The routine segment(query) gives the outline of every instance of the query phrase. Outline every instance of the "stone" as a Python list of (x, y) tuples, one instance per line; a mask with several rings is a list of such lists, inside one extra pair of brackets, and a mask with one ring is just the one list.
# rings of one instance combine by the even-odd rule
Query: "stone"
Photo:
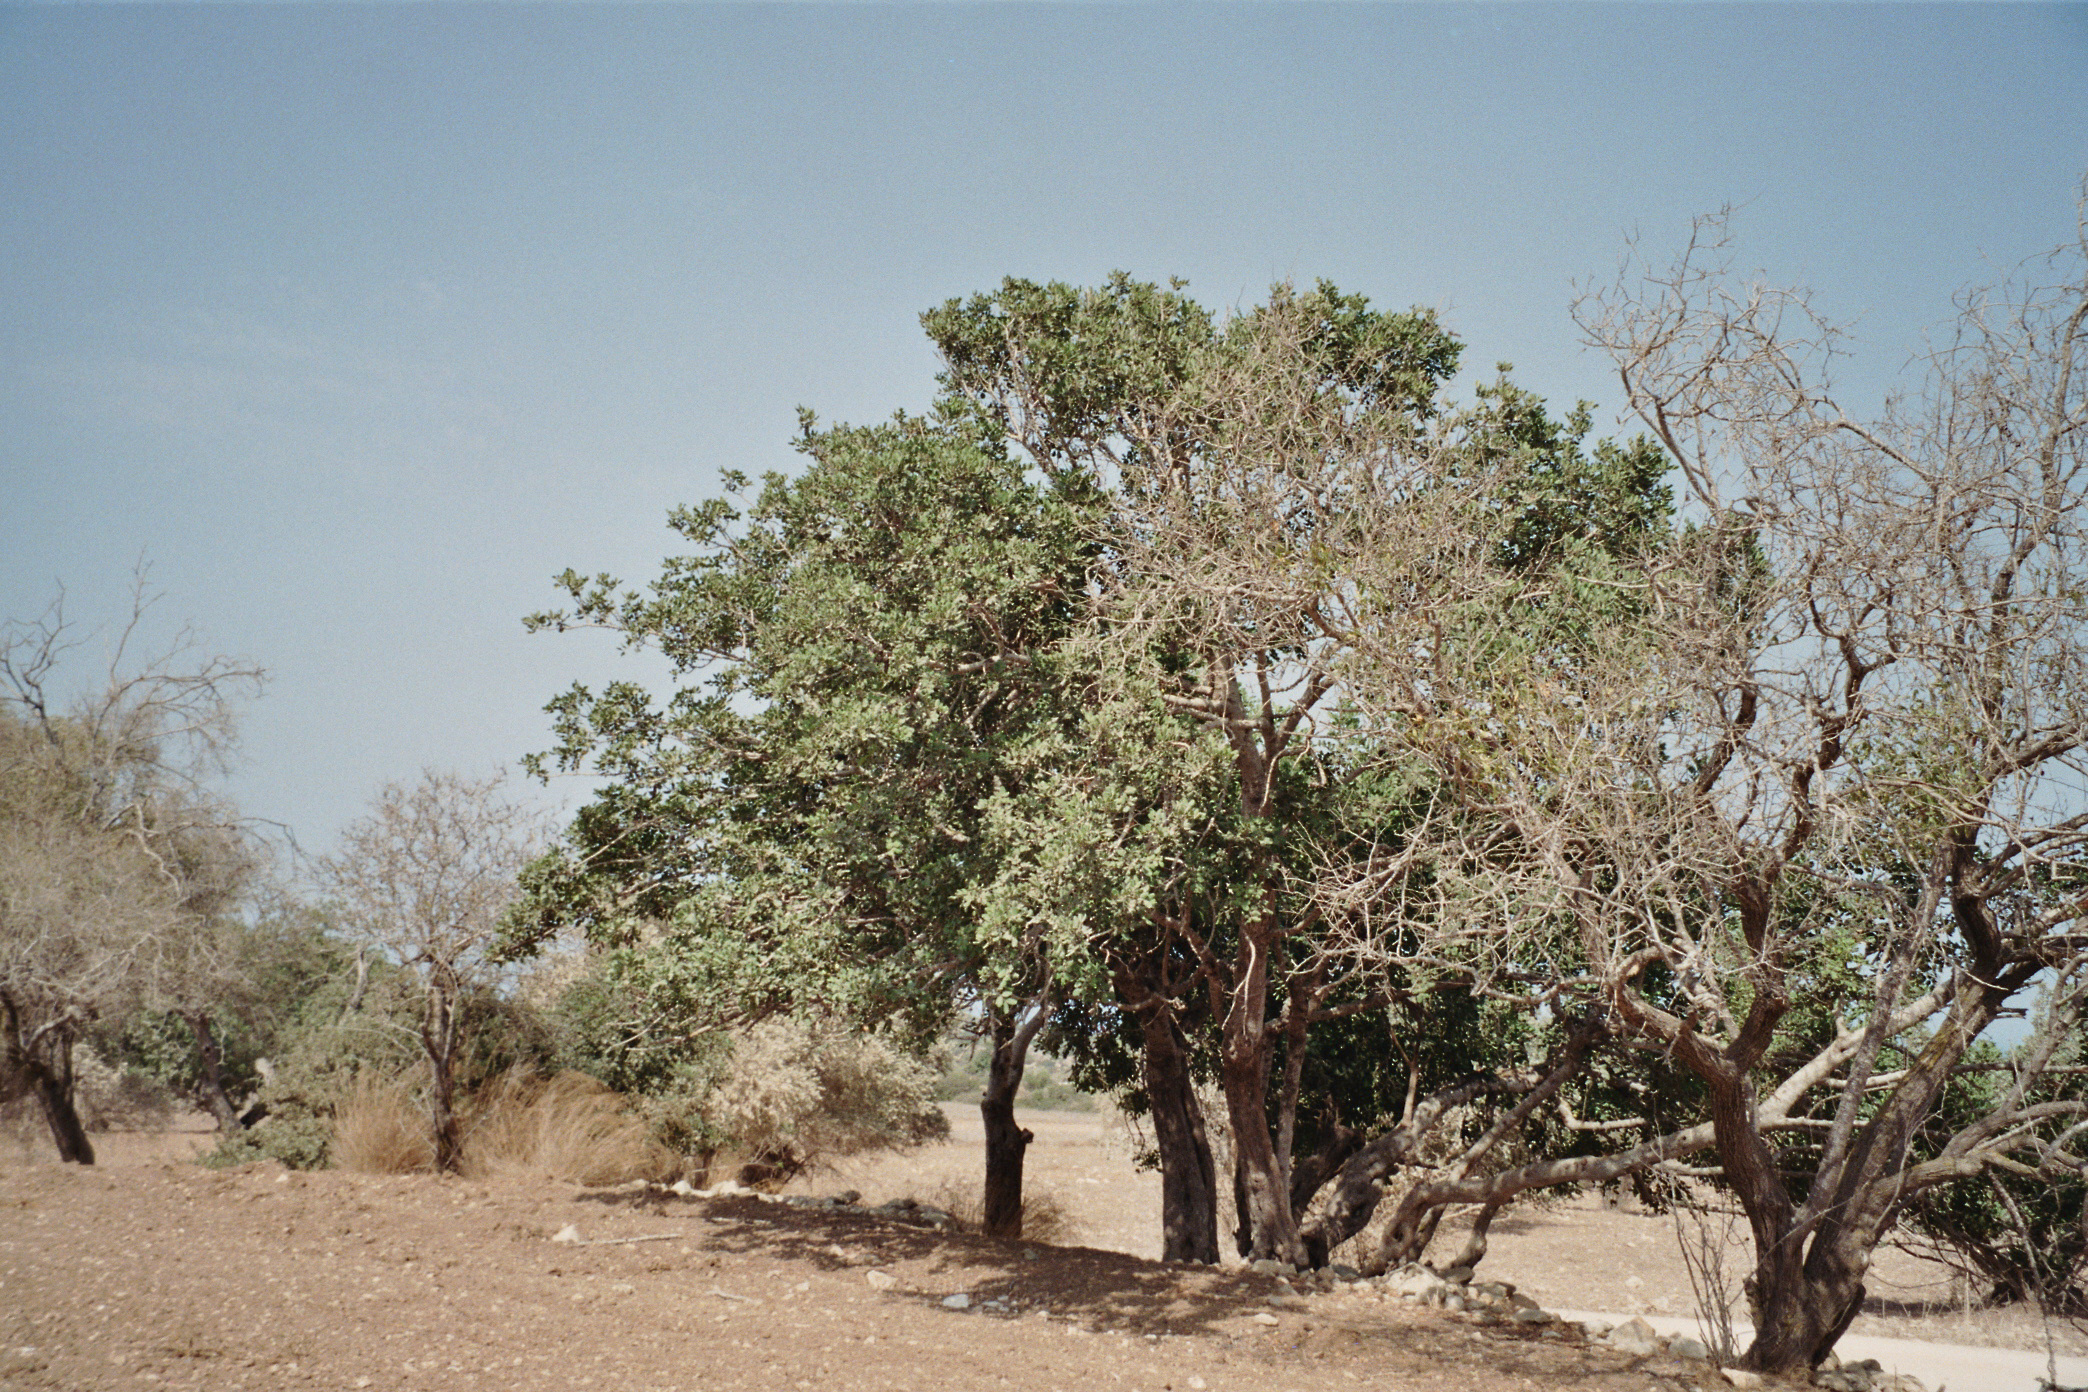
[(1644, 1287), (1644, 1279), (1636, 1275), (1633, 1275), (1626, 1278), (1625, 1285), (1628, 1289), (1636, 1290)]
[(1257, 1259), (1249, 1264), (1249, 1270), (1257, 1274), (1280, 1276), (1290, 1276), (1295, 1274), (1296, 1268), (1289, 1263), (1270, 1259)]
[(1604, 1342), (1616, 1350), (1630, 1354), (1652, 1354), (1660, 1348), (1657, 1334), (1643, 1319), (1633, 1318), (1611, 1329), (1604, 1338)]
[(1474, 1274), (1474, 1269), (1467, 1265), (1459, 1265), (1440, 1273), (1441, 1279), (1448, 1282), (1462, 1284), (1470, 1281)]
[(1340, 1280), (1348, 1282), (1355, 1282), (1362, 1279), (1360, 1271), (1354, 1267), (1339, 1263), (1332, 1265), (1330, 1269), (1334, 1277)]
[(1759, 1389), (1765, 1385), (1763, 1375), (1747, 1370), (1725, 1368), (1720, 1370), (1721, 1377), (1730, 1386), (1741, 1389)]
[(968, 1293), (958, 1292), (945, 1297), (939, 1302), (943, 1308), (957, 1311), (969, 1310), (973, 1302)]
[(1514, 1322), (1522, 1324), (1550, 1324), (1557, 1318), (1550, 1313), (1540, 1308), (1518, 1308), (1511, 1317)]
[(1267, 1297), (1267, 1303), (1272, 1306), (1283, 1308), (1306, 1308), (1310, 1304), (1304, 1296), (1289, 1292), (1278, 1292)]
[(1251, 1317), (1254, 1323), (1272, 1326), (1279, 1323), (1277, 1317), (1266, 1312), (1258, 1312)]
[(564, 1244), (576, 1244), (583, 1241), (576, 1226), (572, 1224), (567, 1224), (558, 1230), (550, 1240), (555, 1243)]
[(881, 1291), (889, 1291), (895, 1288), (897, 1284), (896, 1278), (888, 1273), (873, 1269), (865, 1272), (865, 1279), (872, 1288)]
[(1192, 1375), (1186, 1379), (1186, 1385), (1193, 1392), (1204, 1392), (1208, 1385), (1202, 1377), (1197, 1375)]
[(1698, 1360), (1707, 1360), (1709, 1356), (1708, 1348), (1698, 1339), (1684, 1335), (1674, 1335), (1667, 1340), (1668, 1351), (1676, 1357)]

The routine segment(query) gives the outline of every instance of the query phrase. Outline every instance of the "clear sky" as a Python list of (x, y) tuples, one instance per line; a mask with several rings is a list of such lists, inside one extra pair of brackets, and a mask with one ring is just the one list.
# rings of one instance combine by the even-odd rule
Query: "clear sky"
[(249, 712), (237, 797), (319, 850), (382, 782), (434, 764), (482, 773), (548, 743), (542, 704), (569, 682), (638, 672), (601, 635), (525, 637), (519, 618), (556, 600), (548, 578), (568, 566), (645, 580), (670, 549), (667, 508), (715, 493), (718, 470), (789, 468), (795, 406), (860, 421), (927, 404), (935, 365), (915, 322), (922, 309), (1013, 275), (1094, 282), (1116, 267), (1150, 279), (1180, 274), (1214, 307), (1252, 301), (1274, 280), (1327, 278), (1389, 306), (1433, 305), (1467, 341), (1470, 367), (1512, 359), (1522, 383), (1562, 403), (1587, 396), (1607, 424), (1618, 404), (1604, 365), (1580, 348), (1566, 310), (1576, 281), (1613, 273), (1628, 233), (1671, 248), (1694, 214), (1731, 202), (1744, 256), (1858, 324), (1856, 388), (1876, 391), (1950, 312), (1952, 291), (2067, 238), (2088, 153), (2088, 6), (1034, 5), (929, 6), (0, 7), (0, 616), (35, 616), (61, 580), (88, 627), (118, 619), (132, 565), (147, 559), (167, 625), (191, 619), (215, 647), (265, 664), (272, 682)]

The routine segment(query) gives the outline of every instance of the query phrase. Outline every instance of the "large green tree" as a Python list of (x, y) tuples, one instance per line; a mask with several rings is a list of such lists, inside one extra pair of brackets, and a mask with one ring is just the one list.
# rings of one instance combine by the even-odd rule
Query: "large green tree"
[(673, 524), (691, 546), (644, 592), (568, 574), (572, 608), (533, 620), (540, 626), (604, 625), (668, 658), (681, 685), (663, 706), (632, 686), (570, 691), (555, 704), (560, 740), (551, 762), (616, 779), (536, 877), (535, 931), (577, 922), (603, 943), (664, 931), (680, 955), (714, 963), (710, 979), (742, 1015), (816, 1006), (930, 1035), (955, 1011), (976, 1010), (994, 1046), (983, 1109), (988, 1137), (987, 1230), (1019, 1234), (1023, 1133), (1012, 1115), (1027, 1046), (1047, 1015), (1060, 967), (1036, 925), (992, 913), (979, 897), (996, 872), (981, 821), (996, 791), (1021, 787), (1064, 748), (1053, 648), (1083, 609), (1098, 493), (1083, 478), (1033, 479), (975, 419), (948, 414), (821, 430), (808, 414), (801, 424), (805, 469), (675, 514)]

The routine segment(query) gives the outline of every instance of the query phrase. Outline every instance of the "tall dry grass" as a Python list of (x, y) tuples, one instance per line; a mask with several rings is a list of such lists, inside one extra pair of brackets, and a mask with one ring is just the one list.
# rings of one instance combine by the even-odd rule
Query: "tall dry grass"
[[(677, 1160), (653, 1141), (645, 1122), (627, 1112), (620, 1098), (597, 1080), (572, 1071), (547, 1078), (517, 1069), (495, 1080), (463, 1103), (463, 1172), (474, 1179), (530, 1173), (591, 1186), (670, 1176)], [(369, 1173), (411, 1173), (433, 1169), (434, 1157), (429, 1119), (410, 1078), (364, 1078), (336, 1106), (332, 1158), (337, 1167)]]
[(434, 1167), (433, 1141), (427, 1112), (416, 1100), (411, 1082), (405, 1077), (384, 1077), (361, 1074), (335, 1108), (333, 1140), (330, 1153), (334, 1167), (365, 1173), (409, 1173)]
[(543, 1175), (590, 1186), (669, 1177), (678, 1167), (678, 1159), (654, 1141), (645, 1122), (627, 1110), (619, 1096), (597, 1080), (572, 1070), (546, 1078), (518, 1070), (507, 1073), (477, 1094), (469, 1113), (463, 1151), (464, 1172), (475, 1177), (522, 1173)]

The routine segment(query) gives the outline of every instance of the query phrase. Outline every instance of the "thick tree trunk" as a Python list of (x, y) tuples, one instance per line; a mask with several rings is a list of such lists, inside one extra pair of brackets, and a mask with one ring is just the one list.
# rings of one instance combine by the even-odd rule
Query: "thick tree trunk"
[(986, 1159), (982, 1227), (986, 1237), (1020, 1238), (1023, 1226), (1023, 1173), (1027, 1147), (1033, 1142), (1034, 1134), (1016, 1123), (1013, 1102), (1023, 1080), (1028, 1045), (1034, 1033), (1034, 1024), (1025, 1026), (996, 1012), (992, 1021), (993, 1049), (980, 1105), (985, 1134)]
[(1180, 1033), (1164, 1000), (1150, 995), (1138, 1014), (1143, 1040), (1143, 1080), (1151, 1112), (1162, 1171), (1163, 1259), (1214, 1264), (1219, 1260), (1216, 1207), (1217, 1191), (1215, 1164)]
[(204, 1101), (221, 1131), (233, 1132), (244, 1129), (238, 1113), (224, 1090), (222, 1074), (222, 1050), (212, 1031), (207, 1014), (201, 1011), (186, 1011), (182, 1014), (196, 1042), (199, 1060), (199, 1079)]
[(1249, 967), (1249, 980), (1262, 988), (1238, 990), (1227, 1019), (1220, 1072), (1233, 1131), (1238, 1193), (1249, 1238), (1245, 1256), (1273, 1259), (1304, 1268), (1310, 1263), (1289, 1203), (1289, 1185), (1272, 1137), (1267, 1114), (1268, 1046), (1262, 1017), (1266, 994), (1266, 977), (1260, 966), (1261, 952)]
[(94, 1165), (96, 1157), (74, 1103), (69, 1054), (71, 1042), (67, 1041), (58, 1047), (65, 1057), (57, 1069), (43, 1059), (32, 1058), (25, 1071), (44, 1113), (61, 1161), (86, 1165)]
[(96, 1155), (76, 1109), (71, 1059), (72, 1029), (64, 1020), (52, 1022), (25, 1037), (19, 1008), (12, 995), (0, 990), (0, 1068), (24, 1081), (37, 1098), (62, 1162), (93, 1165)]

